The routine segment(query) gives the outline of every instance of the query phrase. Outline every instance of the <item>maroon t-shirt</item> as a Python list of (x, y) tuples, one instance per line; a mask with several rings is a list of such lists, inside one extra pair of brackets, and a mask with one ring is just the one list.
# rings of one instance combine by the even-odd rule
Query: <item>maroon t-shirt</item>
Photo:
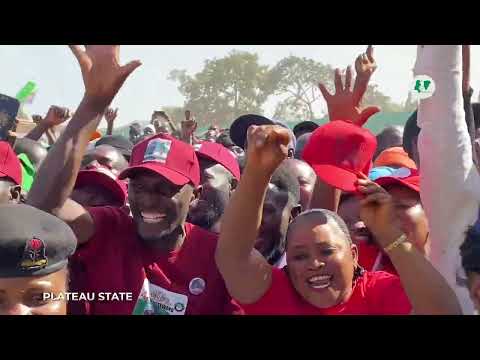
[[(243, 310), (228, 294), (223, 280), (215, 264), (214, 255), (218, 236), (190, 223), (185, 224), (185, 241), (178, 251), (168, 252), (158, 251), (143, 245), (137, 234), (133, 220), (126, 212), (114, 207), (98, 207), (87, 209), (94, 220), (96, 232), (88, 242), (80, 247), (74, 257), (77, 264), (81, 264), (82, 273), (75, 276), (84, 291), (95, 293), (95, 300), (88, 302), (88, 314), (118, 314), (127, 315), (132, 314), (140, 294), (159, 302), (162, 309), (167, 309), (173, 313), (190, 315), (203, 314), (243, 314)], [(132, 293), (132, 301), (106, 301), (108, 293)], [(150, 289), (145, 290), (145, 283), (151, 284)]]
[(243, 305), (246, 314), (251, 315), (407, 315), (411, 313), (412, 308), (398, 277), (382, 271), (374, 272), (366, 272), (355, 281), (352, 294), (346, 302), (330, 308), (321, 309), (310, 304), (301, 297), (290, 282), (286, 269), (273, 268), (271, 287), (255, 304)]

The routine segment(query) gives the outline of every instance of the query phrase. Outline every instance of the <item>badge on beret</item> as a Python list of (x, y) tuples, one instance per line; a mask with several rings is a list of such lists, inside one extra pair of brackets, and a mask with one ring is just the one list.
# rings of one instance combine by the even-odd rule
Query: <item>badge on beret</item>
[(45, 243), (40, 239), (34, 237), (26, 242), (22, 259), (20, 266), (23, 270), (37, 270), (46, 267), (48, 263), (45, 250), (46, 248)]

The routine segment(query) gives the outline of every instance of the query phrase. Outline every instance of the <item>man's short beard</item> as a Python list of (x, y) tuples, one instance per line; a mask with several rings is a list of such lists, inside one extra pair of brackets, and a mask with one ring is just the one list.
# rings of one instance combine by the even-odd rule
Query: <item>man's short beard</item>
[(143, 236), (137, 231), (138, 237), (143, 244), (149, 247), (158, 248), (164, 248), (169, 249), (173, 247), (178, 239), (178, 236), (183, 233), (183, 226), (179, 226), (173, 229), (170, 228), (163, 230), (154, 236)]
[(187, 217), (187, 221), (193, 224), (201, 227), (207, 230), (211, 229), (221, 218), (225, 210), (229, 199), (227, 195), (219, 192), (215, 194), (211, 193), (209, 198), (206, 202), (207, 206), (202, 207), (198, 210), (194, 210), (191, 214), (189, 213)]
[(220, 219), (224, 211), (224, 207), (219, 206), (218, 202), (212, 203), (214, 204), (209, 203), (207, 209), (204, 211), (202, 211), (202, 214), (198, 216), (196, 215), (192, 216), (189, 214), (187, 218), (187, 221), (204, 229), (211, 229)]

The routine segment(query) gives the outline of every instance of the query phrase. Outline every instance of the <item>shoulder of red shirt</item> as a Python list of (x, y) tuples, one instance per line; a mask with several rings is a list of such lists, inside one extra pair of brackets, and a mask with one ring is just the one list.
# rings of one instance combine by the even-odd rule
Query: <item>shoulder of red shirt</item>
[(287, 268), (282, 269), (272, 268), (272, 284), (263, 297), (253, 304), (242, 304), (246, 314), (253, 315), (359, 315), (388, 315), (399, 314), (406, 315), (411, 312), (411, 306), (398, 277), (389, 273), (381, 271), (375, 272), (364, 272), (362, 276), (357, 279), (351, 296), (348, 301), (330, 308), (323, 309), (317, 308), (305, 301), (295, 290), (288, 277)]

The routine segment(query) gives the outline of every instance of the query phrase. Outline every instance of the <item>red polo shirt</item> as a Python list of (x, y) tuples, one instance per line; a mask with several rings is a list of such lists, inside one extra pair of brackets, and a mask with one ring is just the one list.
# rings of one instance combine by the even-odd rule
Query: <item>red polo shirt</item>
[[(189, 223), (185, 224), (185, 241), (178, 251), (165, 252), (146, 247), (138, 237), (133, 220), (126, 212), (114, 207), (98, 207), (88, 209), (94, 221), (96, 232), (86, 244), (80, 247), (75, 255), (75, 261), (81, 263), (82, 273), (76, 276), (85, 291), (94, 293), (95, 300), (89, 302), (88, 314), (120, 314), (124, 315), (153, 313), (178, 315), (185, 314), (243, 314), (242, 309), (231, 298), (227, 291), (223, 280), (215, 264), (214, 255), (218, 236)], [(132, 293), (132, 300), (118, 300), (106, 293)]]

